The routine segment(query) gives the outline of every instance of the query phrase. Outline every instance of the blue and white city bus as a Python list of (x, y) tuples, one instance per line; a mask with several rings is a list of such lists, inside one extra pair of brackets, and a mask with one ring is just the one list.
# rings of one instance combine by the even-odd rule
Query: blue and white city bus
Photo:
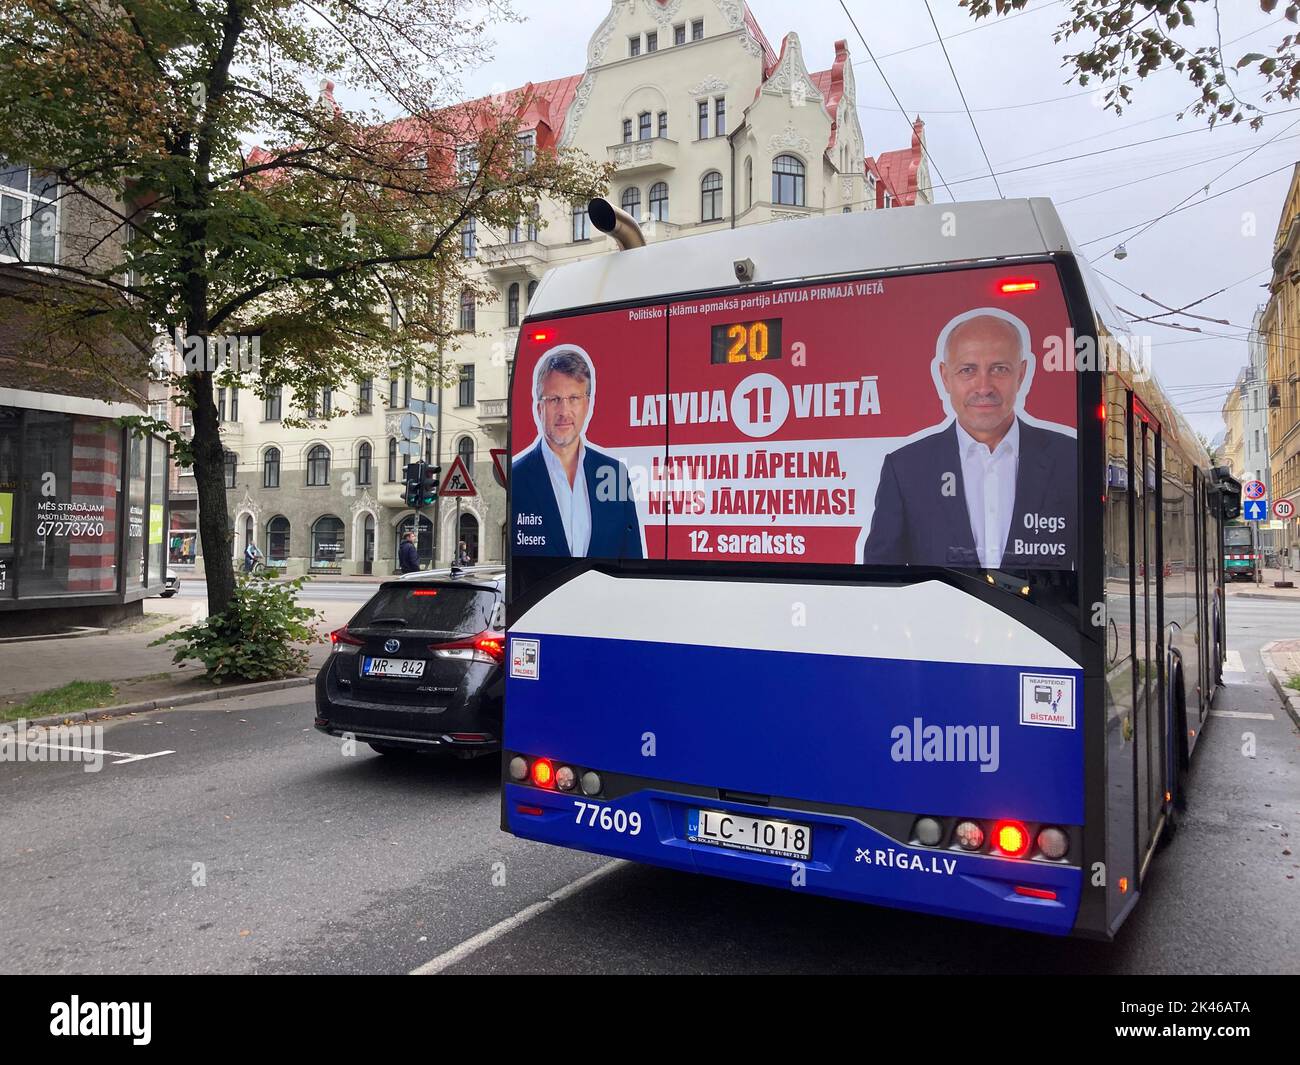
[(624, 250), (554, 269), (542, 279), (521, 330), (511, 381), (506, 693), (501, 827), (527, 839), (693, 872), (1050, 933), (1110, 938), (1136, 903), (1158, 842), (1177, 824), (1189, 758), (1208, 716), (1224, 656), (1222, 521), (1235, 516), (1239, 499), (1151, 375), (1148, 359), (1072, 244), (1047, 199), (921, 206), (755, 226), (645, 246), (632, 220), (595, 200), (591, 216)]

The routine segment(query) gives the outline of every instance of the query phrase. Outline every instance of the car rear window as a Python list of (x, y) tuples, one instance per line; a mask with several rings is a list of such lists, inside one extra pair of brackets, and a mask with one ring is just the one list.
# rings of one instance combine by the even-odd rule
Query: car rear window
[(410, 584), (383, 586), (358, 614), (351, 624), (355, 627), (403, 628), (467, 634), (480, 632), (491, 627), (496, 596), (493, 591), (452, 585)]

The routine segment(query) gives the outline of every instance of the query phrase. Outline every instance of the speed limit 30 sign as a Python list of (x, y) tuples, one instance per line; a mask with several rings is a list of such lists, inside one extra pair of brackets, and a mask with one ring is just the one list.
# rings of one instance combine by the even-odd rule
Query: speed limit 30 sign
[(1279, 499), (1274, 502), (1272, 509), (1275, 517), (1284, 520), (1289, 519), (1295, 514), (1295, 505), (1289, 499)]

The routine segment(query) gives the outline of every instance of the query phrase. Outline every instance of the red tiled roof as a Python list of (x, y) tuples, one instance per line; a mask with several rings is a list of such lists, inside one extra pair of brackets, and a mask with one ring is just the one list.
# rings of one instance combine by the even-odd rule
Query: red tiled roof
[(885, 181), (899, 206), (915, 205), (918, 189), (917, 177), (923, 157), (921, 137), (925, 125), (918, 116), (914, 122), (912, 140), (909, 148), (882, 153), (878, 161), (878, 168), (881, 178)]

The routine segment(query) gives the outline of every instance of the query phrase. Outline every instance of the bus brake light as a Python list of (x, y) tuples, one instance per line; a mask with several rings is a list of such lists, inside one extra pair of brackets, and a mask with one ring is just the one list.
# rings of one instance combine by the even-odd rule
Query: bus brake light
[(550, 334), (546, 331), (536, 331), (531, 334), (531, 339), (536, 342), (544, 342), (550, 338)]
[(1029, 835), (1024, 825), (1018, 822), (1010, 821), (997, 822), (994, 831), (994, 842), (996, 847), (1004, 856), (1017, 858), (1024, 857), (1029, 848)]
[(998, 286), (999, 291), (1003, 294), (1008, 294), (1037, 291), (1039, 285), (1036, 280), (1020, 279), (1013, 279), (1000, 282)]
[(541, 758), (536, 761), (531, 768), (531, 775), (533, 783), (538, 787), (550, 789), (554, 787), (554, 772), (552, 763), (549, 759)]

